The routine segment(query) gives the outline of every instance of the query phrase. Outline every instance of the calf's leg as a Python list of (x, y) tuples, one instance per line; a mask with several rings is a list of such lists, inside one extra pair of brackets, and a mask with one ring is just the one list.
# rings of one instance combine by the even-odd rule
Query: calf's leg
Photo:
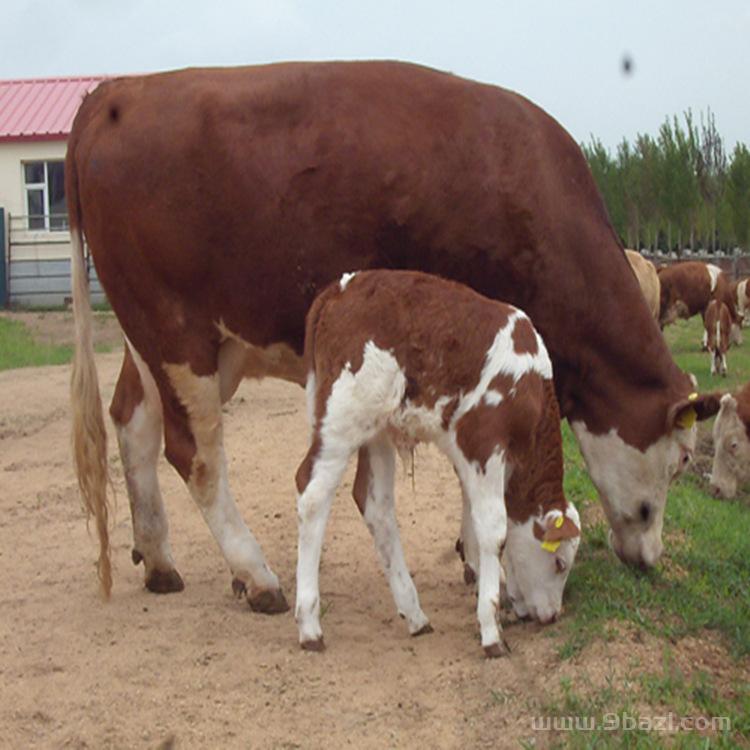
[(360, 449), (354, 488), (354, 498), (374, 541), (382, 569), (388, 581), (399, 615), (406, 619), (410, 633), (415, 636), (433, 632), (428, 619), (420, 607), (418, 595), (404, 557), (395, 510), (395, 449), (386, 434), (382, 433)]
[(300, 646), (306, 650), (320, 651), (325, 648), (320, 622), (319, 567), (325, 530), (333, 498), (345, 470), (351, 450), (343, 446), (334, 447), (320, 443), (315, 437), (307, 455), (298, 469), (296, 477), (298, 492), (298, 539), (297, 584), (295, 615), (298, 625)]
[(117, 383), (110, 411), (116, 430), (131, 512), (134, 540), (132, 557), (135, 564), (143, 561), (145, 569), (145, 585), (151, 592), (164, 593), (181, 591), (184, 587), (183, 580), (175, 568), (168, 537), (168, 524), (157, 476), (157, 466), (162, 440), (162, 407), (157, 387), (145, 364), (126, 345), (124, 360)]
[(477, 579), (477, 572), (479, 569), (479, 560), (478, 545), (474, 529), (474, 525), (471, 513), (471, 505), (466, 491), (462, 482), (461, 486), (462, 496), (462, 514), (461, 535), (457, 547), (464, 563), (464, 581), (467, 585), (471, 585), (475, 583)]
[(487, 656), (495, 658), (504, 655), (509, 649), (501, 635), (497, 620), (500, 586), (503, 576), (500, 559), (507, 531), (507, 520), (504, 500), (505, 464), (502, 454), (492, 456), (487, 462), (483, 472), (475, 463), (462, 462), (457, 468), (469, 498), (471, 516), (476, 537), (479, 559), (477, 615), (481, 634), (481, 642)]

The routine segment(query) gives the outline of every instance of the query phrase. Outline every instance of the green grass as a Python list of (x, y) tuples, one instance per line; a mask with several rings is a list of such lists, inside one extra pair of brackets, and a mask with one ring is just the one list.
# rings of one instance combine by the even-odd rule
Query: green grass
[[(706, 492), (705, 480), (687, 473), (670, 488), (664, 529), (665, 553), (657, 569), (644, 574), (622, 565), (607, 546), (607, 526), (598, 508), (597, 494), (587, 474), (582, 456), (567, 423), (563, 424), (566, 495), (581, 509), (585, 534), (566, 591), (566, 614), (559, 627), (564, 637), (558, 655), (564, 660), (582, 651), (594, 639), (609, 640), (622, 637), (616, 623), (627, 623), (630, 629), (658, 636), (666, 646), (689, 634), (700, 636), (705, 631), (716, 631), (732, 659), (750, 660), (750, 497), (744, 496), (735, 501), (717, 501)], [(691, 733), (669, 737), (668, 746), (681, 748), (750, 746), (750, 683), (737, 685), (723, 698), (712, 675), (700, 674), (687, 677), (666, 662), (661, 672), (641, 675), (628, 690), (612, 686), (592, 696), (587, 694), (585, 674), (577, 685), (562, 683), (556, 700), (547, 709), (555, 715), (603, 716), (604, 712), (638, 717), (638, 706), (648, 705), (647, 715), (658, 715), (656, 708), (665, 706), (682, 716), (730, 716), (733, 731), (704, 737)], [(746, 341), (728, 353), (729, 377), (711, 376), (708, 354), (699, 350), (702, 331), (700, 317), (669, 327), (665, 334), (677, 363), (698, 377), (700, 391), (733, 390), (750, 380), (750, 330), (745, 331)], [(649, 748), (663, 747), (667, 737), (661, 733), (642, 731), (602, 731), (557, 732), (556, 741), (572, 748), (614, 747)]]
[[(734, 697), (727, 700), (711, 675), (699, 672), (689, 677), (673, 666), (668, 653), (661, 670), (629, 674), (626, 679), (616, 679), (612, 673), (607, 675), (605, 686), (594, 693), (577, 690), (569, 679), (562, 679), (557, 690), (537, 709), (537, 732), (548, 736), (552, 748), (630, 748), (641, 750), (666, 747), (685, 749), (712, 748), (734, 748), (746, 746), (750, 731), (750, 688), (746, 685), (720, 686)], [(691, 731), (688, 727), (712, 720), (716, 722), (712, 731), (704, 732)], [(675, 729), (684, 720), (691, 722), (679, 733), (667, 731), (670, 724)]]
[[(22, 320), (8, 318), (0, 316), (0, 371), (27, 367), (66, 364), (72, 361), (74, 347), (70, 344), (57, 345), (35, 338), (33, 333)], [(43, 312), (66, 312), (69, 319), (71, 335), (74, 325), (72, 313), (62, 308), (51, 308)], [(97, 343), (94, 347), (96, 353), (106, 353), (112, 351), (112, 347), (107, 343)], [(111, 311), (101, 305), (104, 318), (112, 315)], [(33, 314), (38, 314), (41, 310), (35, 309)], [(99, 316), (95, 314), (95, 326)]]
[(687, 321), (680, 321), (665, 329), (665, 337), (675, 359), (683, 369), (694, 374), (698, 379), (700, 390), (706, 391), (717, 390), (735, 390), (750, 380), (750, 328), (743, 329), (743, 343), (738, 347), (731, 347), (727, 355), (728, 373), (726, 377), (710, 375), (710, 359), (708, 353), (699, 350), (704, 326), (699, 315)]
[(72, 360), (72, 347), (42, 344), (35, 341), (30, 333), (22, 322), (0, 318), (0, 370), (14, 369), (22, 367), (64, 364)]

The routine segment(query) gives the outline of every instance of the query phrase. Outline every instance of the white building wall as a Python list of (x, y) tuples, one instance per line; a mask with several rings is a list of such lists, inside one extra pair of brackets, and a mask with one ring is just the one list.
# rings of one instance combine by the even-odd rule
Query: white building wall
[[(36, 141), (0, 142), (0, 206), (6, 211), (6, 231), (10, 236), (10, 262), (6, 270), (10, 305), (20, 307), (57, 306), (65, 304), (70, 300), (70, 261), (71, 253), (70, 234), (66, 231), (28, 230), (20, 218), (27, 215), (26, 197), (23, 164), (30, 161), (64, 160), (67, 146), (66, 140), (53, 141)], [(103, 302), (105, 298), (92, 267), (90, 280), (92, 301), (96, 303)]]
[(7, 229), (13, 232), (13, 238), (21, 244), (13, 247), (13, 260), (46, 260), (70, 258), (70, 238), (68, 232), (51, 231), (21, 231), (20, 223), (12, 217), (24, 216), (27, 212), (23, 167), (24, 162), (34, 161), (61, 160), (65, 158), (67, 145), (66, 141), (20, 141), (0, 142), (0, 207), (5, 208)]

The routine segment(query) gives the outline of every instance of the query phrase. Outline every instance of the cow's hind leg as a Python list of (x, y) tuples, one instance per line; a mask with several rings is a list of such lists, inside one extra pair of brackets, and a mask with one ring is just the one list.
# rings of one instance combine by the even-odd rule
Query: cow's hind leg
[(360, 449), (354, 488), (354, 497), (374, 541), (381, 565), (390, 587), (399, 615), (406, 619), (410, 633), (414, 636), (432, 632), (429, 621), (420, 606), (417, 592), (404, 557), (395, 510), (395, 449), (386, 434), (382, 434)]
[(161, 402), (155, 382), (141, 362), (143, 374), (139, 372), (130, 350), (126, 345), (123, 364), (117, 383), (110, 411), (116, 429), (131, 512), (134, 538), (132, 557), (135, 564), (143, 561), (145, 569), (145, 585), (151, 592), (164, 593), (181, 591), (185, 586), (175, 567), (168, 538), (168, 524), (158, 482), (157, 466), (162, 440), (162, 423)]
[(226, 460), (223, 444), (221, 384), (218, 370), (211, 375), (195, 375), (189, 364), (164, 364), (157, 379), (164, 409), (166, 457), (181, 475), (227, 561), (233, 576), (232, 586), (237, 595), (245, 594), (252, 610), (272, 614), (287, 611), (288, 607), (277, 578), (267, 564), (259, 544), (242, 519), (229, 488)]

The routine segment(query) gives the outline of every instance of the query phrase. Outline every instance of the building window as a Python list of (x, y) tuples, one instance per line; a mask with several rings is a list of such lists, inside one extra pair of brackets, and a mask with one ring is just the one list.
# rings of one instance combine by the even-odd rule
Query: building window
[(64, 187), (64, 161), (35, 161), (23, 163), (26, 195), (26, 206), (28, 219), (28, 230), (43, 230), (60, 231), (69, 229)]

